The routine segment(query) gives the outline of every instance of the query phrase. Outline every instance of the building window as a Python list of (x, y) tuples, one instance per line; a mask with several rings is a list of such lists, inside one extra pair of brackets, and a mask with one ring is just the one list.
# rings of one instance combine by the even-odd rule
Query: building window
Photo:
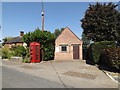
[(63, 52), (67, 52), (67, 46), (63, 45), (61, 47), (61, 51)]

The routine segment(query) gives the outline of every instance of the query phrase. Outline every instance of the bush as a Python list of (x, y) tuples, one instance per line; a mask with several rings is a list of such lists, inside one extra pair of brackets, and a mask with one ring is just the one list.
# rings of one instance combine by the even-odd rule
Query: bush
[(2, 59), (10, 59), (13, 53), (8, 49), (4, 48), (2, 50)]
[(120, 69), (120, 48), (107, 48), (109, 49), (104, 49), (101, 56), (100, 60), (102, 64), (106, 65), (107, 67), (112, 68)]
[(83, 49), (82, 53), (83, 51), (83, 60), (86, 60), (87, 58), (87, 52), (88, 48), (83, 48), (82, 51)]
[(2, 48), (2, 44), (0, 42), (0, 48)]
[(24, 57), (23, 62), (28, 63), (30, 63), (30, 58), (29, 47), (24, 48), (26, 49), (26, 55)]
[(46, 46), (45, 44), (44, 53), (44, 60), (49, 60), (54, 59), (54, 55), (55, 45), (51, 44), (47, 44)]
[(18, 46), (20, 45), (16, 46), (12, 46), (10, 50), (14, 52), (13, 56), (17, 56), (25, 58), (23, 57), (25, 57), (27, 53), (27, 49), (22, 46)]
[(54, 57), (54, 48), (55, 44), (54, 46), (55, 40), (56, 38), (54, 34), (48, 31), (44, 31), (44, 32), (38, 28), (34, 31), (33, 32), (29, 32), (22, 37), (22, 41), (26, 43), (27, 43), (28, 47), (29, 46), (31, 42), (36, 42), (40, 43), (40, 48), (42, 52), (43, 49), (44, 53), (44, 54), (40, 56), (43, 56), (43, 59), (46, 60), (50, 59)]
[(0, 48), (0, 58), (2, 55), (2, 48)]
[(28, 57), (26, 56), (23, 60), (23, 62), (28, 63), (30, 63), (30, 57)]
[(87, 63), (95, 65), (93, 64), (95, 64), (92, 53), (91, 44), (90, 47), (89, 46), (86, 52), (86, 57)]
[(88, 51), (88, 59), (94, 63), (97, 64), (99, 63), (99, 60), (102, 50), (108, 48), (116, 47), (116, 43), (113, 41), (102, 41), (100, 42), (92, 43), (89, 48)]

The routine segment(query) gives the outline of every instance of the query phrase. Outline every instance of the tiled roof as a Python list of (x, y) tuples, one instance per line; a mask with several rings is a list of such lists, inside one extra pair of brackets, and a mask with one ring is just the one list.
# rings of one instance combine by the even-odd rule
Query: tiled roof
[(20, 43), (21, 41), (21, 37), (19, 35), (18, 37), (14, 37), (14, 38), (6, 42), (6, 43), (10, 43), (8, 44), (13, 43)]
[(63, 32), (59, 35), (55, 41), (55, 42), (59, 43), (57, 42), (62, 43), (83, 43), (83, 41), (76, 36), (78, 35), (76, 35), (67, 27), (66, 27)]

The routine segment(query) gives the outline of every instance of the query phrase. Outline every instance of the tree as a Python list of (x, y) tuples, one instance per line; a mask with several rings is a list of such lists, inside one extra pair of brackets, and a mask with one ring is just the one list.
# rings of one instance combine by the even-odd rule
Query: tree
[(85, 34), (83, 32), (82, 34), (82, 38), (83, 44), (83, 48), (87, 48), (87, 47), (90, 43), (90, 42), (89, 38), (88, 40)]
[(61, 28), (61, 32), (63, 32), (65, 28)]
[(57, 37), (61, 34), (61, 31), (59, 29), (55, 29), (54, 35)]
[(60, 28), (62, 29), (55, 29), (54, 36), (55, 34), (56, 38), (63, 32), (65, 28)]
[(82, 48), (83, 52), (83, 59), (86, 60), (87, 58), (87, 53), (88, 55), (87, 51), (89, 47), (90, 43), (90, 40), (87, 39), (85, 34), (83, 33), (82, 32), (82, 37), (83, 45), (82, 43), (83, 50)]
[(106, 4), (106, 3), (103, 4), (97, 3), (94, 5), (90, 5), (88, 9), (86, 10), (84, 18), (81, 20), (82, 24), (81, 27), (83, 28), (83, 32), (89, 40), (96, 41), (94, 42), (101, 41), (113, 41), (111, 40), (115, 41), (120, 42), (120, 14), (116, 9), (117, 5), (115, 5), (111, 3)]
[(22, 37), (22, 41), (26, 43), (27, 43), (28, 47), (30, 44), (30, 42), (36, 42), (40, 43), (41, 50), (45, 51), (44, 52), (44, 57), (43, 55), (44, 59), (45, 60), (50, 59), (54, 57), (54, 53), (55, 39), (55, 35), (48, 31), (46, 31), (42, 32), (38, 27), (34, 32), (29, 32)]

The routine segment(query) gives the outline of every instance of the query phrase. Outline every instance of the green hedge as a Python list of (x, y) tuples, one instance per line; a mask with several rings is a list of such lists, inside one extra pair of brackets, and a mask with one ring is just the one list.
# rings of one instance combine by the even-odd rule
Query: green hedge
[(99, 60), (102, 50), (108, 48), (116, 47), (116, 43), (113, 41), (102, 41), (100, 42), (92, 43), (88, 49), (88, 57), (87, 58), (95, 64), (98, 64), (99, 62)]
[(44, 51), (44, 60), (53, 60), (54, 58), (55, 45), (53, 44), (47, 44), (46, 46), (45, 44)]
[(108, 49), (104, 49), (102, 52), (100, 60), (102, 64), (106, 65), (107, 67), (112, 68), (120, 69), (120, 48), (106, 48)]
[(23, 46), (15, 45), (17, 46), (12, 46), (10, 50), (14, 52), (13, 56), (19, 56), (24, 58), (26, 56), (27, 52), (26, 48), (23, 47)]

